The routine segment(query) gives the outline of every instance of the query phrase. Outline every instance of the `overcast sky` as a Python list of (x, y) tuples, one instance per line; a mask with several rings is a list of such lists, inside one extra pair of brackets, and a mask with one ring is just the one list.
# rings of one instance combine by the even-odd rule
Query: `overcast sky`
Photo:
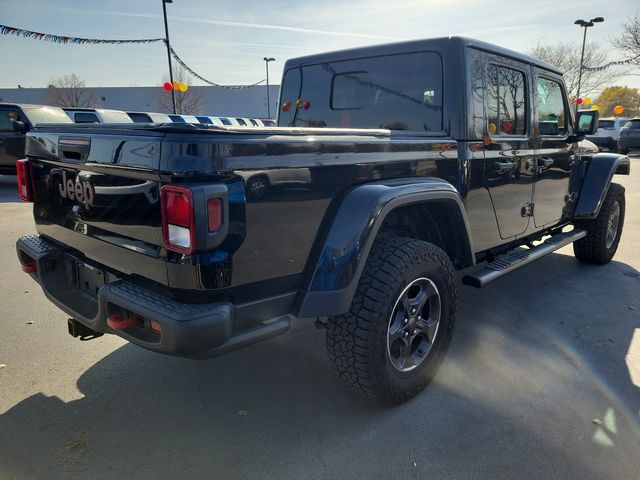
[[(621, 24), (640, 7), (638, 0), (540, 0), (533, 2), (510, 0), (245, 0), (175, 0), (167, 6), (172, 46), (190, 67), (204, 77), (218, 83), (232, 85), (253, 83), (265, 78), (264, 56), (276, 57), (276, 61), (270, 64), (270, 82), (278, 84), (284, 62), (288, 58), (319, 52), (394, 41), (452, 35), (465, 35), (524, 52), (537, 43), (582, 42), (582, 29), (572, 23), (578, 18), (605, 17), (606, 21), (589, 29), (587, 40), (597, 42), (610, 50), (608, 39), (619, 33)], [(166, 51), (163, 44), (127, 46), (61, 45), (0, 34), (1, 63), (0, 87), (45, 87), (50, 79), (75, 72), (91, 86), (159, 85), (167, 70)], [(154, 38), (164, 36), (161, 0), (0, 0), (0, 24), (59, 35), (100, 38)], [(628, 76), (615, 82), (640, 88), (640, 76)], [(611, 59), (619, 58), (612, 49)]]

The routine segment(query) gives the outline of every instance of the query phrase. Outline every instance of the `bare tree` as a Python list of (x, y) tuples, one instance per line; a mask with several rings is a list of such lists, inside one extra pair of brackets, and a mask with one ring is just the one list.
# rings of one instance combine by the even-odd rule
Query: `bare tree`
[[(189, 88), (186, 92), (181, 92), (179, 89), (175, 89), (176, 107), (176, 114), (182, 114), (194, 115), (203, 113), (204, 105), (204, 100), (202, 96), (193, 89)], [(172, 97), (171, 92), (159, 91), (155, 101), (159, 112), (166, 113), (173, 113)], [(191, 76), (181, 67), (177, 66), (174, 70), (173, 77), (174, 81), (187, 84), (190, 87), (192, 80)], [(163, 83), (169, 82), (168, 76), (163, 79)]]
[[(569, 96), (576, 97), (580, 70), (580, 63), (582, 46), (574, 43), (558, 43), (553, 45), (545, 45), (539, 44), (529, 51), (528, 54), (553, 65), (559, 68), (564, 74), (565, 83)], [(596, 94), (614, 82), (622, 73), (621, 68), (609, 68), (605, 70), (598, 71), (583, 69), (580, 92), (581, 98)], [(588, 67), (595, 67), (603, 65), (609, 62), (608, 54), (596, 43), (587, 43), (585, 47), (584, 60), (584, 65)]]
[(98, 99), (91, 89), (87, 88), (85, 81), (81, 80), (77, 74), (73, 73), (56, 79), (51, 80), (49, 84), (45, 101), (48, 105), (63, 107), (97, 107), (101, 104)]
[(614, 46), (623, 52), (626, 58), (636, 65), (640, 65), (640, 12), (636, 12), (633, 17), (628, 17), (627, 21), (623, 24), (621, 35), (612, 39), (611, 42)]

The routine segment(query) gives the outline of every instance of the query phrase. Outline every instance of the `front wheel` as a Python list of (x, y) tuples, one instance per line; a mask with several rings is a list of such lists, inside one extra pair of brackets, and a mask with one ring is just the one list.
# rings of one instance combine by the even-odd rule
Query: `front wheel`
[(585, 263), (600, 264), (605, 264), (611, 261), (617, 250), (624, 225), (625, 211), (625, 191), (624, 186), (611, 182), (598, 216), (592, 220), (576, 222), (575, 227), (586, 229), (587, 235), (573, 244), (574, 254), (578, 260)]
[(376, 243), (372, 249), (356, 291), (350, 311), (346, 314), (330, 318), (327, 325), (327, 348), (330, 361), (340, 377), (356, 391), (386, 404), (402, 404), (424, 389), (436, 374), (451, 341), (456, 311), (456, 288), (454, 270), (448, 255), (437, 246), (420, 240), (397, 237)]

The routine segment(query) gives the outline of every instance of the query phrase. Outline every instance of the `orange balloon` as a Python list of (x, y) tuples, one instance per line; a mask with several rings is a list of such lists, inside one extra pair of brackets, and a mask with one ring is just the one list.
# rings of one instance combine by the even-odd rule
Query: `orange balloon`
[(615, 106), (613, 111), (615, 115), (620, 115), (624, 112), (624, 108), (622, 105), (619, 105)]
[(173, 81), (173, 88), (177, 90), (179, 90), (180, 86), (180, 83), (176, 81)]

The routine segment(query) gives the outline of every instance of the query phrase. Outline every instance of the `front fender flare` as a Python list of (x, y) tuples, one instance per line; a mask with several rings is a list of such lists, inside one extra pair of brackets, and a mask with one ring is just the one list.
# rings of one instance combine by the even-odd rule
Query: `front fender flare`
[(587, 169), (583, 179), (577, 204), (573, 215), (575, 219), (594, 219), (598, 214), (605, 197), (614, 174), (622, 174), (629, 175), (630, 171), (630, 160), (628, 156), (624, 155), (609, 153), (598, 153), (591, 158)]
[(348, 311), (369, 253), (379, 230), (386, 216), (397, 207), (426, 202), (450, 202), (459, 216), (457, 220), (466, 234), (464, 258), (469, 265), (474, 264), (474, 257), (470, 231), (464, 207), (458, 192), (452, 185), (443, 180), (434, 178), (403, 179), (370, 183), (357, 187), (347, 194), (334, 217), (317, 262), (309, 288), (302, 297), (297, 313), (298, 317), (310, 317), (338, 315)]

